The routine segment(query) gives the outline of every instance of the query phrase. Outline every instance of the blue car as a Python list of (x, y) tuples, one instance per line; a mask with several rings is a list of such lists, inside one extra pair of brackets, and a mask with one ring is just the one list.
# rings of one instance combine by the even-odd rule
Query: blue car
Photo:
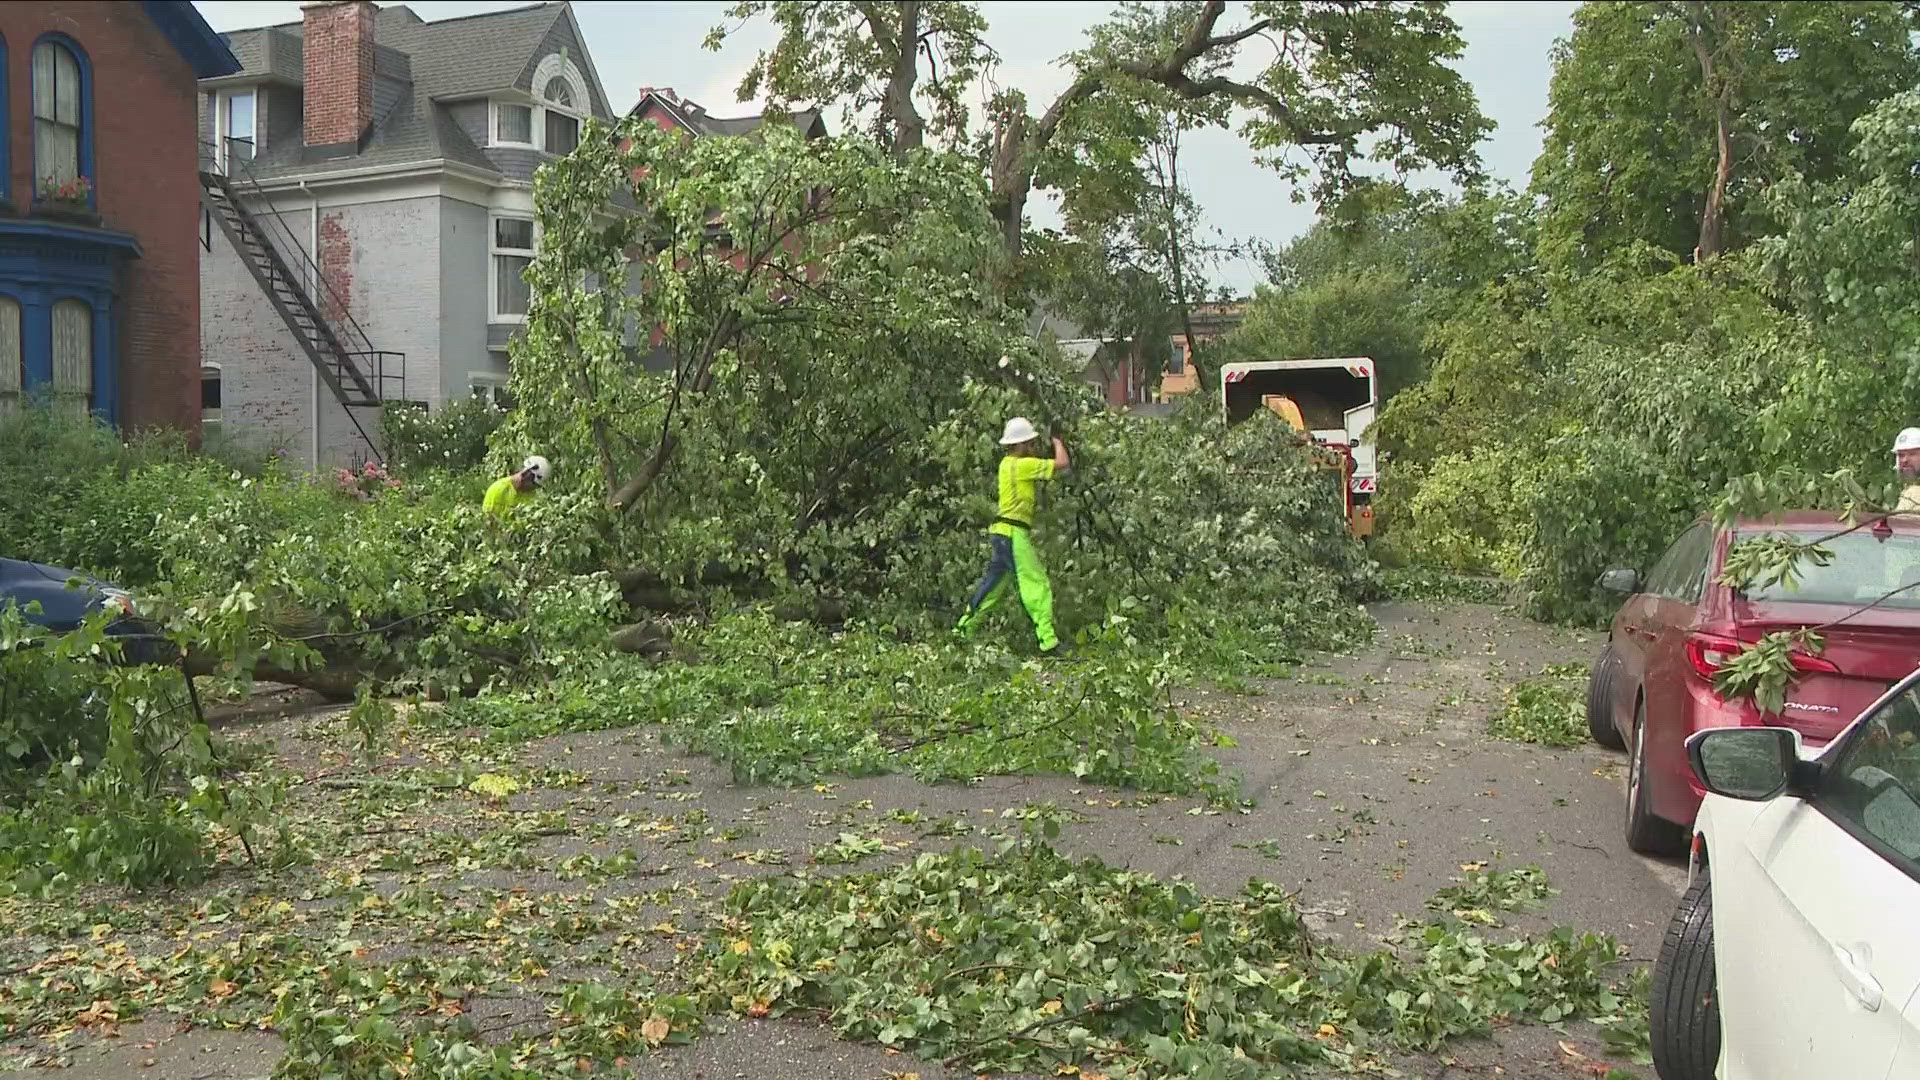
[(40, 563), (0, 558), (0, 609), (17, 605), (28, 622), (43, 626), (56, 633), (66, 633), (78, 628), (90, 614), (103, 609), (118, 612), (106, 631), (123, 642), (123, 660), (132, 663), (174, 663), (176, 651), (147, 624), (139, 620), (132, 595), (122, 589), (77, 572)]

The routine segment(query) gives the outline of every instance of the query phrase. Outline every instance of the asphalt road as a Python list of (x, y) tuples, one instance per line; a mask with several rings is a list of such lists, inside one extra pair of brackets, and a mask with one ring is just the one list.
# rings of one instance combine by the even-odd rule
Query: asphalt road
[[(712, 826), (751, 833), (751, 846), (792, 852), (794, 865), (846, 828), (885, 829), (887, 811), (905, 807), (992, 823), (1002, 809), (1050, 799), (1085, 816), (1063, 832), (1061, 848), (1161, 875), (1181, 874), (1205, 890), (1236, 893), (1250, 876), (1272, 879), (1296, 891), (1315, 931), (1357, 947), (1372, 943), (1473, 862), (1543, 866), (1559, 893), (1540, 914), (1513, 916), (1508, 925), (1525, 930), (1558, 923), (1616, 934), (1639, 962), (1651, 962), (1685, 876), (1685, 866), (1646, 860), (1627, 851), (1622, 840), (1622, 755), (1590, 746), (1561, 750), (1494, 741), (1484, 731), (1505, 687), (1549, 664), (1589, 660), (1598, 643), (1484, 605), (1391, 605), (1376, 609), (1382, 632), (1361, 655), (1325, 659), (1251, 697), (1196, 693), (1188, 700), (1238, 743), (1218, 752), (1258, 804), (1250, 812), (1195, 813), (1196, 799), (1152, 801), (1054, 778), (999, 778), (968, 785), (926, 786), (903, 776), (854, 780), (812, 789), (741, 788), (705, 759), (685, 757), (648, 729), (559, 737), (527, 745), (522, 760), (561, 764), (591, 777), (590, 792), (531, 791), (515, 797), (519, 808), (558, 809), (577, 821), (659, 808), (669, 798), (675, 813), (703, 807)], [(722, 1021), (691, 1044), (637, 1062), (638, 1076), (879, 1080), (908, 1071), (930, 1080), (954, 1074), (877, 1047), (847, 1044), (820, 1028), (793, 1022)], [(192, 1030), (151, 1019), (73, 1052), (67, 1077), (227, 1080), (268, 1075), (281, 1051), (270, 1034)], [(1400, 1064), (1406, 1075), (1427, 1079), (1591, 1077), (1602, 1054), (1594, 1035), (1577, 1025), (1566, 1031), (1521, 1026)], [(663, 846), (640, 854), (671, 868), (645, 882), (651, 890), (670, 882), (713, 896), (738, 876), (784, 871), (735, 862), (701, 868), (687, 850)], [(322, 767), (332, 751), (316, 750), (326, 731), (338, 732), (337, 714), (313, 710), (267, 721), (257, 728), (290, 762)], [(534, 872), (490, 870), (455, 878), (461, 887), (578, 890)], [(572, 837), (556, 837), (539, 855), (549, 862), (597, 847)], [(918, 847), (942, 847), (901, 826), (899, 859)], [(505, 1002), (501, 1016), (525, 1005)]]

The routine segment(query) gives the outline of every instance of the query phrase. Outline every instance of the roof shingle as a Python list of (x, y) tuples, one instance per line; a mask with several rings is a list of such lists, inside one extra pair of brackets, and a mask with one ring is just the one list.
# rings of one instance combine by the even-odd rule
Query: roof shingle
[[(546, 2), (520, 8), (428, 22), (404, 5), (379, 8), (375, 25), (376, 101), (386, 103), (385, 112), (374, 116), (373, 132), (361, 152), (349, 159), (316, 163), (303, 160), (303, 149), (297, 142), (266, 147), (252, 167), (257, 176), (266, 179), (341, 168), (447, 160), (494, 172), (499, 170), (451, 117), (441, 103), (515, 87), (566, 7), (564, 3)], [(303, 83), (303, 25), (292, 23), (229, 32), (226, 39), (247, 74), (297, 84)]]

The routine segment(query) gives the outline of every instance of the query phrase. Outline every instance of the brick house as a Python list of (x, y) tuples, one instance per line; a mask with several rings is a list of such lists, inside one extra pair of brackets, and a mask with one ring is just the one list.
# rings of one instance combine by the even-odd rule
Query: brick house
[[(628, 116), (650, 122), (663, 131), (680, 131), (688, 140), (715, 136), (751, 136), (769, 120), (768, 113), (736, 118), (712, 117), (701, 105), (676, 93), (673, 88), (641, 87), (635, 104), (628, 112)], [(671, 371), (674, 365), (674, 358), (658, 327), (652, 330), (641, 363), (651, 371)], [(785, 120), (793, 125), (809, 140), (826, 136), (827, 130), (820, 110), (810, 109), (787, 115)], [(735, 251), (729, 258), (737, 270), (745, 266), (745, 255)], [(643, 252), (635, 251), (629, 253), (634, 259), (644, 258)], [(800, 242), (797, 236), (789, 246), (791, 252)], [(809, 269), (807, 277), (817, 276)]]
[(23, 400), (44, 399), (74, 413), (90, 413), (126, 429), (173, 427), (198, 432), (197, 370), (199, 362), (197, 205), (200, 199), (190, 141), (197, 80), (237, 71), (238, 62), (189, 2), (142, 3), (12, 3), (0, 5), (0, 265), (0, 413), (18, 408)]
[[(693, 137), (750, 135), (768, 121), (766, 114), (735, 118), (720, 118), (709, 115), (703, 106), (679, 95), (671, 88), (641, 87), (638, 99), (627, 115), (649, 120), (664, 131), (681, 130)], [(822, 115), (816, 108), (790, 114), (785, 119), (799, 129), (808, 140), (828, 134)]]
[(433, 407), (472, 395), (505, 396), (508, 341), (525, 322), (530, 292), (520, 276), (535, 251), (532, 178), (537, 167), (574, 147), (587, 119), (613, 117), (570, 4), (552, 3), (427, 23), (407, 7), (336, 1), (305, 4), (302, 22), (229, 32), (241, 71), (200, 83), (206, 256), (201, 276), (207, 414), (236, 437), (284, 445), (296, 459), (317, 467), (378, 456), (379, 410), (398, 401)]

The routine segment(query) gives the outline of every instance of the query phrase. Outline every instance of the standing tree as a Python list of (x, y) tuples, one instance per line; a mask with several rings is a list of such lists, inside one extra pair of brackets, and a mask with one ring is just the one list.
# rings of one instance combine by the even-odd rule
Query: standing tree
[(1704, 262), (1761, 234), (1767, 223), (1758, 193), (1791, 174), (1829, 180), (1843, 169), (1850, 125), (1881, 99), (1920, 81), (1920, 55), (1913, 43), (1915, 16), (1897, 0), (1865, 0), (1811, 4), (1776, 0), (1648, 0), (1585, 5), (1576, 13), (1574, 34), (1557, 46), (1544, 145), (1533, 171), (1533, 189), (1545, 198), (1542, 256), (1555, 265), (1590, 265), (1637, 243)]
[[(727, 13), (741, 23), (769, 15), (781, 31), (777, 45), (758, 56), (738, 87), (739, 99), (748, 100), (764, 92), (773, 106), (842, 101), (851, 118), (870, 111), (874, 135), (899, 157), (924, 146), (930, 125), (915, 100), (924, 100), (933, 111), (931, 129), (937, 141), (952, 147), (965, 135), (968, 116), (962, 95), (978, 78), (992, 55), (982, 39), (987, 24), (974, 5), (963, 0), (855, 0), (843, 3), (795, 3), (772, 0), (740, 0)], [(705, 40), (707, 49), (719, 50), (730, 30), (717, 26)], [(929, 70), (922, 79), (922, 61)]]
[[(1456, 24), (1431, 0), (1360, 5), (1336, 0), (1253, 0), (1246, 25), (1222, 30), (1225, 0), (1181, 0), (1163, 5), (1126, 4), (1113, 22), (1094, 29), (1087, 47), (1067, 56), (1076, 78), (1035, 118), (1017, 89), (999, 93), (992, 102), (986, 164), (995, 218), (1009, 256), (1023, 252), (1026, 203), (1044, 179), (1047, 158), (1083, 111), (1112, 96), (1140, 101), (1143, 86), (1163, 91), (1182, 108), (1199, 108), (1224, 123), (1231, 106), (1247, 110), (1240, 130), (1264, 159), (1324, 203), (1345, 195), (1363, 161), (1405, 170), (1437, 166), (1467, 178), (1478, 171), (1474, 146), (1490, 125), (1478, 111), (1466, 81), (1447, 64), (1464, 47)], [(920, 57), (950, 56), (946, 71), (928, 82), (930, 98), (951, 95), (989, 56), (979, 34), (984, 23), (969, 4), (776, 4), (753, 0), (732, 11), (740, 19), (771, 12), (782, 34), (776, 46), (758, 56), (741, 88), (743, 97), (764, 90), (775, 107), (842, 101), (881, 108), (877, 121), (898, 150), (917, 146), (918, 109), (912, 106)], [(1244, 44), (1257, 37), (1273, 48), (1274, 60), (1245, 82), (1228, 74)], [(707, 42), (717, 49), (728, 33), (718, 28)], [(945, 115), (964, 121), (956, 106)]]

